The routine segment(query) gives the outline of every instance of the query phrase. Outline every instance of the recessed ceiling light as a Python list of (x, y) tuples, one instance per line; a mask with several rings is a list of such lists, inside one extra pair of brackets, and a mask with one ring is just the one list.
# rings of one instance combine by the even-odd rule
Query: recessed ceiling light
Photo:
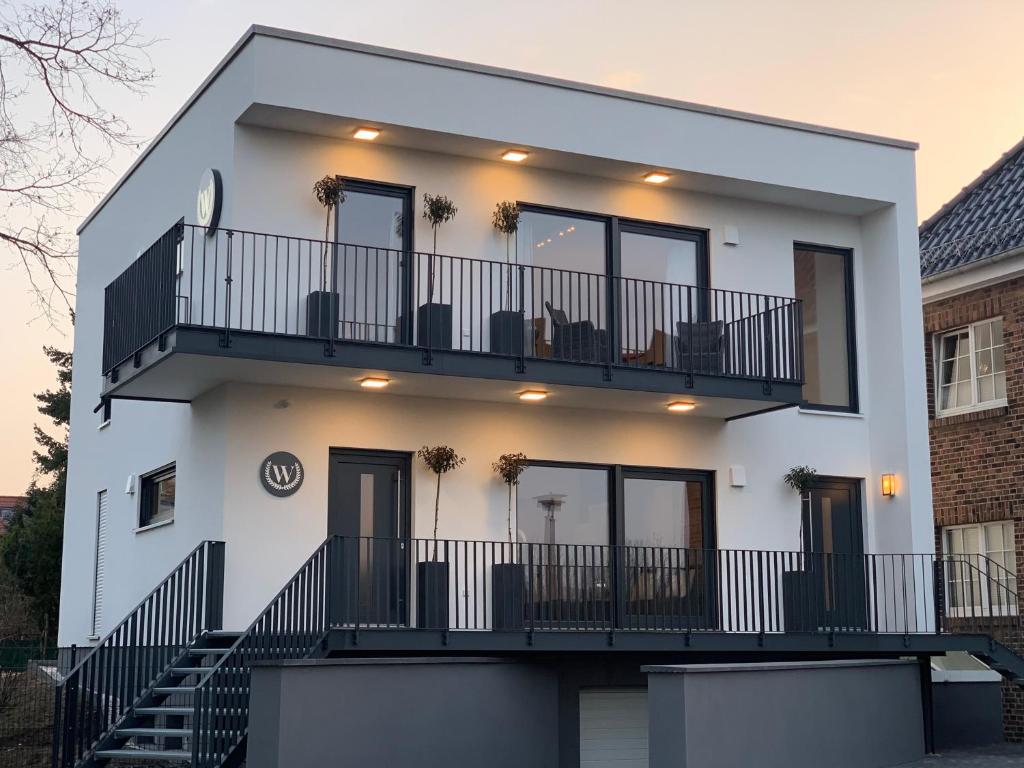
[(381, 377), (367, 377), (360, 380), (361, 387), (371, 389), (383, 389), (389, 385), (390, 381), (389, 379)]
[(519, 393), (519, 399), (523, 401), (540, 401), (545, 399), (548, 395), (547, 391), (537, 390), (527, 390)]
[(667, 409), (671, 412), (689, 412), (696, 408), (696, 404), (689, 401), (677, 401), (668, 404)]
[(353, 134), (353, 138), (358, 140), (371, 141), (377, 138), (380, 134), (380, 130), (378, 129), (367, 127), (359, 127)]
[(643, 180), (648, 183), (657, 184), (663, 183), (670, 178), (669, 174), (662, 172), (651, 172), (644, 176)]
[(502, 158), (504, 160), (517, 163), (523, 161), (529, 156), (528, 152), (521, 150), (509, 150), (503, 153)]

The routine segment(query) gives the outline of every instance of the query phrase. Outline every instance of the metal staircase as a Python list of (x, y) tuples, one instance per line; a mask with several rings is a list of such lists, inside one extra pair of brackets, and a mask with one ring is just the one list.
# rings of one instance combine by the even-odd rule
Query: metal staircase
[(134, 704), (127, 715), (93, 755), (94, 761), (103, 761), (139, 763), (150, 762), (190, 764), (192, 759), (192, 741), (195, 716), (195, 685), (225, 656), (240, 637), (240, 633), (220, 630), (210, 630), (203, 633), (171, 667)]

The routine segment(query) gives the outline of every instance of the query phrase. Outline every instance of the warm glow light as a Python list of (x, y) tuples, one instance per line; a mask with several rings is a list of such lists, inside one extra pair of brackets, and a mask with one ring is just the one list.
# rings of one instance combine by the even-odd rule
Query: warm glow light
[(364, 127), (360, 127), (353, 133), (353, 138), (358, 140), (371, 141), (377, 138), (380, 134), (380, 130), (374, 128)]
[(648, 183), (657, 184), (663, 183), (669, 179), (671, 175), (661, 172), (651, 172), (644, 176), (644, 181)]
[(361, 387), (371, 389), (381, 389), (386, 387), (390, 384), (390, 379), (379, 377), (368, 377), (360, 380)]
[(896, 493), (896, 479), (894, 474), (887, 473), (881, 475), (881, 492), (884, 497), (894, 497)]
[(695, 403), (687, 401), (676, 401), (668, 404), (667, 409), (671, 412), (687, 412), (691, 411), (697, 407)]
[(528, 152), (520, 150), (509, 150), (502, 154), (502, 159), (511, 162), (521, 162), (529, 156)]
[(527, 390), (519, 393), (519, 399), (523, 401), (540, 401), (545, 399), (548, 395), (547, 391), (535, 390)]

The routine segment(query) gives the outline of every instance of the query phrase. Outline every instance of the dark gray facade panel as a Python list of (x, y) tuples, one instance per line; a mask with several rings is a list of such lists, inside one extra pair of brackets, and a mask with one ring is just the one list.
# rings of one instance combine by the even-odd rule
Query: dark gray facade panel
[(934, 729), (936, 751), (941, 751), (993, 744), (1003, 741), (1001, 683), (997, 681), (985, 682), (938, 682), (933, 684)]
[(915, 662), (825, 662), (780, 664), (649, 667), (650, 768), (712, 768), (755, 764), (760, 768), (882, 768), (922, 758), (924, 754), (923, 722), (918, 668)]
[(383, 660), (341, 660), (316, 663), (256, 667), (253, 671), (249, 731), (248, 768), (287, 768), (322, 765), (387, 766), (391, 768), (450, 768), (454, 766), (487, 766), (491, 768), (556, 768), (558, 764), (558, 690), (557, 677), (539, 666), (483, 660), (427, 659), (391, 659)]

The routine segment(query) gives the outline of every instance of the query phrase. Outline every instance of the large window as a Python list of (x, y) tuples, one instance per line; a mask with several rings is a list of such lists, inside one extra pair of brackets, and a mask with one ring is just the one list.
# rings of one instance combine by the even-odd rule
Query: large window
[(139, 528), (143, 528), (173, 521), (175, 508), (176, 484), (176, 474), (174, 464), (142, 477), (140, 484), (140, 501)]
[(995, 318), (939, 335), (936, 345), (937, 377), (936, 409), (940, 415), (1006, 403), (1006, 387), (1002, 319)]
[(806, 407), (831, 410), (856, 410), (856, 375), (853, 325), (852, 254), (847, 250), (812, 246), (796, 245), (794, 253), (795, 296), (803, 302), (803, 329), (805, 380), (803, 396)]
[(956, 616), (993, 615), (1013, 615), (1017, 613), (1016, 597), (1016, 558), (1013, 521), (999, 521), (990, 523), (943, 528), (942, 534), (947, 601), (950, 614)]
[(609, 473), (607, 469), (541, 465), (528, 467), (522, 474), (517, 491), (517, 509), (518, 539), (523, 542), (545, 544), (572, 544), (605, 545), (609, 543)]

